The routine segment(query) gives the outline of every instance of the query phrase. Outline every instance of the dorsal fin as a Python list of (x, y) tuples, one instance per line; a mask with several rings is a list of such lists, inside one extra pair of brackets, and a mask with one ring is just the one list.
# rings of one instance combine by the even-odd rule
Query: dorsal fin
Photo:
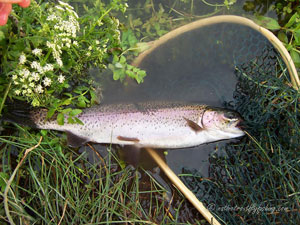
[(70, 132), (66, 132), (67, 134), (67, 141), (69, 146), (72, 147), (78, 147), (83, 146), (86, 142), (87, 144), (88, 140), (84, 138), (78, 136)]
[(203, 128), (201, 127), (196, 123), (191, 120), (188, 119), (184, 117), (185, 121), (186, 119), (187, 124), (190, 128), (196, 132), (199, 132), (203, 130)]

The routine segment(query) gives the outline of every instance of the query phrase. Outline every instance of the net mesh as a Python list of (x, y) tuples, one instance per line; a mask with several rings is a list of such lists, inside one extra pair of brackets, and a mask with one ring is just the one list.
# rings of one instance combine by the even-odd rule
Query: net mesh
[(192, 175), (183, 177), (184, 182), (211, 211), (222, 221), (228, 224), (298, 224), (300, 220), (299, 192), (300, 172), (299, 156), (300, 134), (299, 93), (291, 87), (287, 71), (276, 51), (272, 47), (266, 46), (260, 55), (248, 61), (237, 60), (236, 69), (236, 74), (238, 81), (234, 96), (234, 102), (229, 103), (245, 118), (247, 134), (239, 143), (225, 145), (218, 150), (224, 154), (213, 153), (210, 157), (209, 178), (203, 179), (199, 171), (183, 168), (183, 173)]

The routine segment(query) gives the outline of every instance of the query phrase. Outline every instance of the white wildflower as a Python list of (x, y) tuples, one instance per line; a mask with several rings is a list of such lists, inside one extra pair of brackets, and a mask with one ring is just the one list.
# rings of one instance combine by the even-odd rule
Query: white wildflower
[(55, 59), (60, 58), (60, 56), (59, 52), (55, 50), (55, 51), (52, 52), (53, 56)]
[(64, 6), (68, 8), (73, 9), (73, 7), (67, 3), (60, 1), (58, 1), (60, 5)]
[(63, 11), (65, 11), (62, 7), (57, 5), (57, 6), (54, 7), (57, 9)]
[(73, 10), (73, 15), (78, 19), (79, 18), (78, 14), (74, 11)]
[(70, 35), (69, 34), (65, 32), (62, 33), (57, 34), (57, 36), (65, 37)]
[(48, 16), (46, 20), (49, 21), (53, 21), (57, 19), (57, 16), (53, 14), (52, 14)]
[(91, 54), (91, 52), (87, 52), (86, 55), (87, 56), (89, 57)]
[(73, 41), (73, 45), (78, 46), (78, 42), (77, 41)]
[(42, 66), (39, 66), (37, 69), (37, 71), (41, 74), (43, 74), (45, 72)]
[(68, 20), (60, 21), (54, 26), (54, 28), (62, 32), (60, 33), (66, 33), (66, 35), (64, 36), (68, 37), (73, 36), (71, 37), (76, 37), (76, 32), (79, 31), (79, 24), (77, 20), (73, 16), (69, 16), (69, 18)]
[(30, 84), (29, 82), (29, 87), (30, 87), (34, 88), (35, 86), (35, 85), (32, 81)]
[(32, 93), (32, 90), (31, 89), (27, 89), (27, 93), (30, 94)]
[(92, 50), (92, 46), (89, 46), (88, 50)]
[(35, 61), (34, 60), (31, 64), (31, 68), (36, 69), (41, 68), (41, 66), (39, 62)]
[(62, 53), (61, 48), (63, 47), (60, 45), (58, 45), (56, 46), (58, 50), (57, 49), (57, 53), (58, 55)]
[(46, 77), (43, 81), (44, 85), (46, 86), (50, 86), (52, 81), (51, 80), (50, 78)]
[(66, 9), (70, 14), (74, 14), (74, 11), (72, 9), (66, 8)]
[(24, 78), (26, 78), (30, 75), (30, 71), (26, 69), (24, 69)]
[(62, 41), (67, 43), (71, 43), (71, 39), (69, 38), (63, 38)]
[(23, 90), (22, 93), (24, 96), (27, 92), (27, 90)]
[(71, 47), (70, 43), (66, 43), (65, 45), (68, 49), (69, 48)]
[(95, 42), (98, 46), (100, 43), (97, 39)]
[(25, 68), (20, 71), (20, 75), (23, 76), (23, 79), (21, 79), (21, 82), (24, 82), (24, 77), (25, 79), (30, 75), (30, 71), (27, 69)]
[(120, 23), (118, 19), (115, 19), (116, 25), (117, 26), (119, 26)]
[(61, 68), (63, 66), (63, 62), (62, 62), (61, 58), (56, 58), (57, 65), (58, 64)]
[(26, 61), (26, 57), (24, 53), (22, 52), (19, 58), (19, 64), (24, 64)]
[(32, 50), (32, 53), (37, 56), (41, 56), (42, 54), (42, 49), (35, 48), (36, 49)]
[(56, 49), (56, 45), (55, 44), (48, 41), (47, 40), (46, 45), (47, 47), (54, 50)]
[(65, 78), (61, 73), (58, 78), (58, 82), (61, 83), (63, 83), (65, 79)]
[(15, 80), (19, 77), (17, 75), (13, 75), (12, 78), (14, 80)]
[(27, 86), (29, 85), (25, 84), (21, 86), (25, 89), (29, 87)]
[(17, 85), (20, 83), (18, 81), (14, 81), (14, 84)]
[(40, 85), (39, 85), (35, 88), (35, 92), (38, 93), (43, 93), (43, 87)]
[(15, 94), (18, 95), (20, 95), (21, 91), (19, 90), (15, 90)]
[(31, 76), (33, 79), (33, 80), (38, 81), (40, 80), (40, 77), (38, 73), (34, 72), (33, 73), (32, 71)]
[(53, 67), (54, 68), (52, 64), (46, 64), (43, 68), (43, 72), (53, 71)]

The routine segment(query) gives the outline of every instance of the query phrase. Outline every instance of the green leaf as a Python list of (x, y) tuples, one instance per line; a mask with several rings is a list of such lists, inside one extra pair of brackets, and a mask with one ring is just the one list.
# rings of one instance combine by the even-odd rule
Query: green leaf
[(62, 93), (65, 95), (71, 98), (72, 98), (72, 94), (68, 93)]
[(118, 61), (122, 64), (126, 63), (126, 57), (122, 55), (120, 58), (120, 61)]
[(77, 104), (77, 107), (84, 108), (86, 107), (86, 102), (83, 100), (79, 100)]
[(9, 175), (8, 174), (4, 172), (0, 172), (0, 184), (1, 192), (5, 192), (4, 191), (6, 187), (6, 183), (9, 178)]
[(297, 18), (298, 14), (297, 11), (289, 20), (287, 24), (286, 23), (284, 27), (287, 28), (291, 27), (295, 22)]
[(77, 124), (84, 125), (84, 123), (78, 118), (76, 117), (74, 118)]
[(137, 48), (136, 51), (140, 53), (141, 52), (145, 51), (151, 47), (151, 44), (144, 42), (140, 42), (138, 43), (137, 43), (135, 47)]
[(76, 122), (74, 118), (70, 117), (68, 117), (68, 123), (71, 124), (75, 124)]
[(255, 22), (259, 25), (271, 30), (276, 30), (281, 28), (277, 21), (277, 20), (274, 19), (269, 17), (261, 16), (257, 16)]
[(83, 112), (82, 111), (81, 109), (80, 109), (74, 109), (68, 114), (73, 117)]
[(292, 59), (296, 66), (297, 67), (299, 67), (300, 65), (300, 56), (298, 52), (294, 50), (291, 50), (291, 53), (290, 51)]
[(62, 105), (69, 105), (73, 102), (72, 101), (71, 99), (67, 99), (63, 101)]
[(278, 39), (284, 43), (288, 44), (286, 43), (288, 43), (288, 38), (285, 32), (283, 31), (279, 31), (278, 35)]
[(64, 114), (66, 114), (72, 111), (72, 109), (70, 108), (65, 108), (67, 109), (63, 109), (62, 112)]
[(295, 44), (296, 45), (300, 45), (300, 30), (298, 30), (294, 32)]
[(122, 79), (123, 75), (122, 75), (124, 71), (122, 70), (124, 69), (117, 69), (119, 70), (114, 70), (113, 73), (113, 79), (116, 80)]
[(96, 92), (92, 90), (90, 90), (91, 100), (90, 100), (92, 105), (97, 104), (101, 103), (99, 102), (99, 98), (97, 96)]
[(56, 111), (56, 109), (54, 108), (50, 108), (47, 113), (47, 116), (46, 116), (48, 119), (52, 117)]
[(127, 69), (125, 73), (130, 77), (133, 78), (135, 77), (135, 75), (132, 71), (128, 70)]
[(47, 130), (41, 130), (42, 137), (43, 135), (44, 137), (47, 136), (48, 132)]
[(59, 113), (57, 116), (57, 123), (60, 125), (64, 125), (64, 114), (63, 113)]

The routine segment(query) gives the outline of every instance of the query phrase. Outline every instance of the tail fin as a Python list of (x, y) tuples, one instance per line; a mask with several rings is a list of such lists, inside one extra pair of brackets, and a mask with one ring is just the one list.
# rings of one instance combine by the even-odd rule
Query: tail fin
[(1, 120), (9, 122), (16, 123), (22, 125), (31, 126), (29, 127), (37, 128), (36, 122), (35, 119), (34, 114), (33, 112), (37, 110), (32, 108), (32, 107), (22, 104), (16, 104), (14, 105), (9, 105), (7, 108), (6, 112), (2, 115)]

